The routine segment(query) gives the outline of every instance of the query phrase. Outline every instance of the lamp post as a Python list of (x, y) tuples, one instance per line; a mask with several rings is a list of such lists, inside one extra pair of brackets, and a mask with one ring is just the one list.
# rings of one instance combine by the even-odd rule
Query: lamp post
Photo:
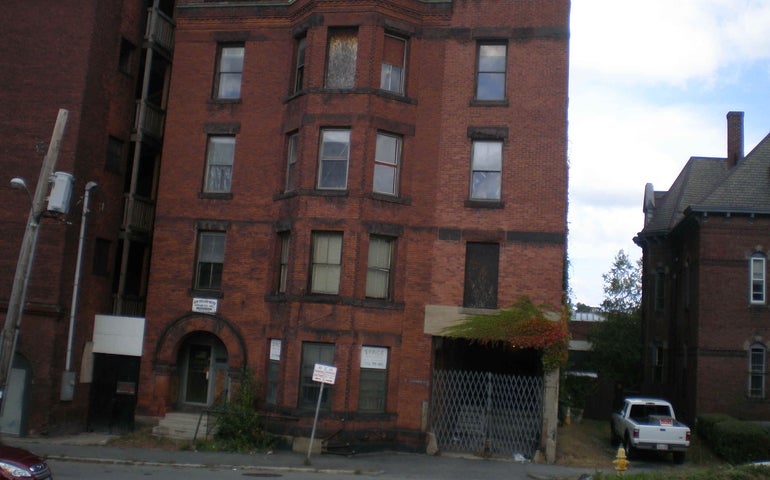
[[(18, 259), (15, 273), (4, 326), (0, 335), (0, 412), (5, 406), (6, 391), (19, 329), (21, 324), (26, 297), (26, 292), (37, 240), (40, 218), (46, 209), (46, 196), (48, 192), (49, 179), (52, 175), (58, 155), (68, 116), (68, 111), (60, 108), (46, 156), (42, 165), (31, 207)], [(15, 178), (10, 182), (13, 187), (20, 188), (26, 187), (25, 183), (21, 178)]]

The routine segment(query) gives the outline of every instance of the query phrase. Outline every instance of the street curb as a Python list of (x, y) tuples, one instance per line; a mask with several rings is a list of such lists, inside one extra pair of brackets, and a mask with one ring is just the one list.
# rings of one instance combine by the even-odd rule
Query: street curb
[(360, 470), (324, 468), (300, 467), (270, 466), (222, 464), (180, 463), (137, 460), (101, 458), (91, 457), (75, 457), (64, 455), (58, 455), (54, 454), (45, 456), (46, 460), (92, 463), (99, 464), (125, 465), (148, 466), (159, 466), (183, 468), (222, 468), (246, 470), (254, 470), (267, 472), (286, 473), (308, 473), (358, 475), (365, 475), (376, 476), (384, 474), (384, 470)]

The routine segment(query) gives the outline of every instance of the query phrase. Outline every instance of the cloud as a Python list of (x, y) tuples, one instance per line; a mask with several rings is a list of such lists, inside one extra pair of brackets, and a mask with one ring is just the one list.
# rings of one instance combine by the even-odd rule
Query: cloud
[(726, 153), (726, 113), (732, 110), (744, 111), (746, 153), (770, 130), (770, 43), (767, 27), (770, 23), (770, 2), (763, 0), (649, 0), (641, 3), (628, 0), (573, 0), (571, 16), (569, 133), (570, 188), (569, 223), (570, 283), (573, 301), (599, 306), (603, 298), (603, 274), (610, 270), (614, 257), (622, 248), (634, 262), (642, 252), (631, 240), (643, 226), (642, 200), (645, 183), (651, 182), (656, 190), (667, 190), (691, 156), (725, 157)]
[(767, 59), (770, 55), (770, 38), (767, 34), (767, 26), (770, 22), (770, 2), (754, 0), (649, 0), (642, 2), (627, 0), (574, 0), (571, 14), (571, 63), (576, 74), (585, 71), (599, 78), (602, 83), (621, 83), (625, 85), (666, 85), (684, 87), (691, 81), (710, 82), (723, 69), (749, 62)]

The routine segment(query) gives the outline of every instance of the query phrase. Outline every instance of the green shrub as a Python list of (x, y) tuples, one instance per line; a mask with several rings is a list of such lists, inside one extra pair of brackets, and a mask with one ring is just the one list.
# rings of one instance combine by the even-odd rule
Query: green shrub
[(700, 437), (702, 438), (708, 443), (714, 438), (715, 432), (715, 427), (717, 424), (725, 421), (736, 420), (735, 418), (727, 414), (719, 413), (706, 413), (698, 416), (696, 420), (696, 427), (695, 429)]
[(766, 467), (738, 466), (740, 467), (719, 467), (696, 469), (682, 469), (662, 471), (634, 472), (629, 471), (622, 476), (612, 473), (595, 472), (590, 478), (594, 480), (616, 480), (620, 478), (627, 480), (765, 480), (770, 479), (770, 468)]
[(712, 437), (707, 441), (714, 452), (732, 464), (741, 464), (756, 461), (770, 459), (770, 433), (759, 424), (751, 422), (734, 420), (727, 420), (714, 424)]
[(216, 432), (214, 436), (216, 449), (230, 451), (247, 452), (271, 446), (274, 442), (274, 437), (265, 431), (264, 425), (258, 413), (259, 386), (252, 372), (245, 369), (242, 373), (240, 383), (234, 392), (229, 402), (223, 406), (217, 420)]

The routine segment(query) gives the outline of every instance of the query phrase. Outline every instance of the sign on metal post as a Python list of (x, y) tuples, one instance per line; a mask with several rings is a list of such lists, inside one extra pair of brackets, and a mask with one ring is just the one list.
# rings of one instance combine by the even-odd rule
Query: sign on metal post
[(334, 384), (336, 379), (337, 367), (320, 364), (315, 364), (312, 379), (313, 381), (320, 382), (320, 387), (312, 430), (305, 463), (310, 465), (310, 458), (318, 419), (323, 392), (324, 384)]
[(315, 364), (314, 369), (312, 380), (318, 382), (329, 384), (334, 384), (336, 376), (337, 368), (332, 366), (329, 366), (321, 364)]

